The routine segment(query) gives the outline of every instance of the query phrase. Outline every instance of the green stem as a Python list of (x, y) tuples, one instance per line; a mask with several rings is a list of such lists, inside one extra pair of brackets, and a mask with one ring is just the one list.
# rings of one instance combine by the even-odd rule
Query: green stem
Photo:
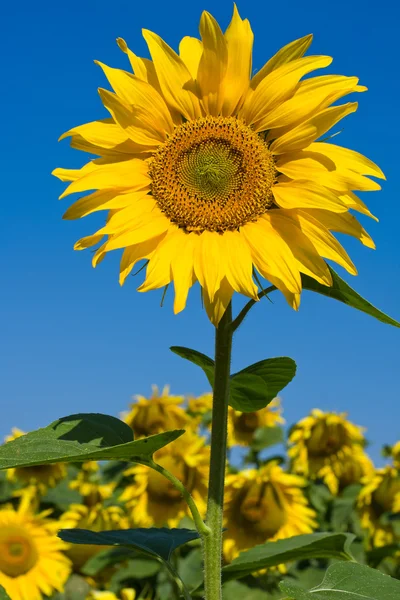
[(206, 536), (210, 534), (210, 530), (204, 522), (196, 505), (191, 495), (179, 479), (163, 467), (155, 462), (153, 458), (141, 464), (145, 464), (158, 472), (171, 482), (174, 486), (182, 495), (189, 507), (197, 530), (200, 535)]
[(222, 600), (221, 579), (223, 509), (227, 438), (227, 427), (231, 352), (233, 331), (232, 324), (232, 308), (230, 303), (216, 330), (215, 347), (215, 368), (213, 400), (210, 467), (206, 524), (210, 528), (211, 532), (208, 536), (203, 538), (205, 578), (205, 600)]
[(169, 562), (163, 562), (162, 564), (166, 567), (178, 590), (180, 594), (180, 596), (184, 598), (184, 600), (192, 600), (191, 596), (190, 594), (176, 570), (172, 566)]
[[(254, 305), (256, 301), (252, 299), (246, 304), (234, 320), (233, 319), (232, 326), (233, 332), (238, 328), (250, 310)], [(269, 287), (262, 290), (258, 295), (259, 300), (260, 300), (269, 293), (277, 289), (274, 285)]]

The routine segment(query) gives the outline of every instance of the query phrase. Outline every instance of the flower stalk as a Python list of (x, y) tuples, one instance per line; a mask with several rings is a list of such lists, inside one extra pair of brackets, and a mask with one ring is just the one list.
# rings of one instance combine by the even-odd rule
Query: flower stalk
[(210, 467), (206, 524), (209, 528), (211, 533), (207, 536), (203, 536), (205, 596), (206, 600), (221, 600), (222, 596), (221, 579), (222, 539), (224, 491), (227, 439), (228, 406), (231, 353), (233, 332), (232, 323), (232, 308), (230, 303), (216, 329), (215, 348), (215, 370), (213, 400)]

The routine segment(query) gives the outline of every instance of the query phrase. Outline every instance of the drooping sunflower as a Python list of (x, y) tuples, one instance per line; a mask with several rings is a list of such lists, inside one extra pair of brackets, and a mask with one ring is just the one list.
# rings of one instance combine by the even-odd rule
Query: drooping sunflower
[(378, 547), (394, 543), (395, 542), (400, 542), (400, 537), (396, 532), (393, 525), (387, 517), (390, 515), (400, 518), (400, 474), (399, 470), (391, 466), (387, 466), (376, 470), (372, 477), (366, 477), (364, 481), (364, 486), (360, 492), (358, 499), (358, 506), (361, 518), (361, 524), (368, 534), (368, 543), (370, 547)]
[(69, 483), (70, 488), (79, 492), (83, 498), (85, 506), (93, 506), (105, 500), (110, 498), (116, 486), (116, 482), (101, 483), (101, 478), (100, 467), (96, 461), (88, 461), (81, 464), (80, 470), (77, 474), (76, 478)]
[(163, 390), (159, 393), (158, 387), (153, 385), (151, 398), (146, 398), (139, 395), (135, 396), (135, 402), (130, 405), (130, 411), (121, 415), (125, 422), (132, 428), (135, 438), (144, 437), (168, 430), (184, 428), (190, 419), (181, 405), (184, 401), (184, 396), (173, 396), (169, 394), (169, 386), (164, 386)]
[(247, 446), (251, 443), (255, 432), (258, 428), (265, 427), (272, 427), (281, 424), (285, 422), (281, 415), (280, 398), (275, 398), (264, 408), (256, 412), (248, 413), (243, 413), (234, 409), (229, 406), (228, 421), (228, 446), (232, 446), (236, 445)]
[(118, 46), (128, 57), (134, 74), (99, 63), (114, 91), (98, 90), (110, 117), (73, 128), (61, 137), (71, 136), (71, 146), (98, 156), (80, 169), (55, 169), (54, 175), (70, 184), (61, 197), (96, 189), (76, 202), (66, 211), (65, 219), (76, 219), (100, 210), (108, 211), (105, 227), (75, 243), (77, 251), (101, 243), (93, 258), (94, 267), (112, 250), (123, 249), (119, 280), (122, 285), (137, 261), (148, 260), (145, 281), (139, 288), (141, 292), (164, 287), (173, 281), (175, 292), (174, 313), (184, 310), (190, 286), (199, 281), (207, 313), (214, 324), (218, 323), (235, 291), (257, 300), (259, 274), (282, 291), (291, 307), (298, 309), (302, 287), (300, 273), (305, 273), (327, 287), (333, 282), (324, 258), (335, 261), (355, 276), (357, 269), (330, 231), (350, 234), (372, 249), (375, 244), (349, 210), (373, 216), (354, 191), (375, 191), (381, 187), (366, 176), (385, 178), (380, 168), (359, 153), (320, 139), (340, 120), (357, 109), (357, 101), (335, 106), (335, 102), (348, 94), (366, 90), (355, 77), (324, 75), (303, 79), (306, 75), (331, 64), (330, 56), (304, 56), (312, 41), (311, 34), (286, 45), (252, 76), (253, 35), (248, 19), (241, 19), (236, 8), (225, 34), (207, 11), (200, 18), (200, 38), (183, 37), (178, 54), (153, 32), (142, 30), (152, 59), (138, 58), (119, 37)]
[[(125, 504), (130, 513), (133, 526), (140, 527), (162, 526), (167, 525), (171, 527), (177, 526), (185, 515), (190, 516), (187, 505), (179, 491), (162, 475), (156, 471), (141, 465), (137, 465), (124, 472), (127, 477), (132, 477), (132, 481), (127, 483), (120, 498)], [(154, 460), (178, 478), (192, 495), (200, 512), (205, 513), (210, 452), (210, 448), (206, 444), (205, 438), (199, 436), (193, 431), (189, 430), (176, 441), (161, 449), (154, 454)]]
[[(61, 515), (58, 524), (58, 529), (81, 528), (93, 531), (114, 530), (129, 529), (129, 520), (124, 510), (119, 506), (111, 506), (105, 507), (101, 501), (96, 504), (89, 506), (82, 504), (71, 504), (68, 510)], [(107, 546), (79, 544), (70, 544), (67, 548), (66, 553), (72, 561), (73, 565), (75, 571), (79, 571), (87, 560), (102, 550)]]
[(313, 409), (311, 414), (297, 423), (290, 433), (288, 454), (291, 460), (291, 469), (294, 473), (305, 476), (311, 479), (322, 479), (332, 493), (336, 494), (342, 489), (351, 483), (358, 483), (365, 475), (372, 475), (374, 468), (370, 459), (363, 449), (365, 441), (362, 428), (348, 421), (346, 414), (326, 413), (318, 409)]
[[(61, 480), (65, 478), (67, 474), (65, 463), (56, 463), (51, 464), (28, 467), (11, 468), (7, 470), (7, 477), (10, 481), (14, 482), (18, 481), (21, 485), (25, 486), (34, 487), (40, 495), (44, 495), (48, 488), (55, 487)], [(26, 433), (18, 428), (13, 428), (11, 434), (4, 439), (8, 442), (18, 438)]]
[(302, 534), (311, 533), (316, 526), (316, 514), (308, 505), (303, 489), (306, 484), (306, 480), (296, 475), (286, 473), (275, 461), (272, 461), (258, 470), (247, 470), (227, 477), (226, 484), (225, 514), (224, 555), (227, 561), (231, 561), (241, 551), (262, 543)]
[(49, 511), (34, 515), (30, 512), (28, 504), (22, 500), (17, 511), (10, 505), (5, 505), (0, 508), (0, 582), (12, 600), (42, 600), (43, 596), (49, 596), (55, 591), (62, 591), (71, 570), (70, 562), (63, 552), (66, 545), (55, 535), (53, 524), (47, 517)]
[(204, 415), (212, 410), (212, 405), (213, 397), (212, 393), (205, 393), (198, 397), (189, 397), (187, 401), (187, 406), (189, 412), (195, 415)]

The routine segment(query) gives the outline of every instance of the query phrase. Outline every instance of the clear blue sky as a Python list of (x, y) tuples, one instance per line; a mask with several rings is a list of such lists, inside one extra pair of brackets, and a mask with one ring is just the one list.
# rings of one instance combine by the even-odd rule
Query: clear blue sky
[[(199, 394), (208, 389), (203, 373), (169, 352), (169, 345), (185, 345), (212, 354), (213, 330), (199, 304), (197, 291), (192, 292), (188, 310), (174, 318), (169, 294), (163, 309), (159, 309), (160, 293), (137, 294), (133, 277), (122, 290), (118, 284), (118, 252), (93, 271), (89, 252), (73, 252), (73, 241), (96, 230), (102, 220), (97, 216), (70, 223), (60, 219), (71, 200), (57, 200), (64, 186), (49, 174), (55, 166), (80, 167), (88, 156), (70, 149), (67, 141), (57, 144), (58, 135), (73, 126), (106, 116), (96, 90), (106, 83), (94, 58), (125, 69), (127, 62), (114, 41), (120, 35), (139, 56), (146, 52), (140, 28), (153, 29), (175, 47), (183, 35), (196, 35), (201, 10), (209, 9), (225, 28), (232, 14), (231, 1), (156, 2), (71, 0), (66, 3), (22, 1), (3, 5), (0, 41), (2, 61), (1, 128), (2, 211), (1, 226), (1, 363), (0, 396), (3, 409), (0, 425), (1, 438), (14, 426), (27, 430), (43, 426), (58, 417), (75, 412), (90, 411), (118, 414), (136, 393), (148, 394), (151, 383), (170, 384), (173, 393)], [(371, 90), (359, 97), (360, 111), (346, 119), (345, 130), (335, 141), (366, 154), (380, 165), (388, 177), (382, 191), (363, 195), (381, 223), (362, 219), (378, 245), (374, 252), (347, 238), (345, 244), (360, 271), (357, 278), (346, 277), (357, 290), (394, 317), (400, 318), (400, 280), (398, 231), (400, 219), (398, 164), (399, 129), (398, 124), (398, 13), (394, 2), (385, 3), (385, 10), (368, 10), (364, 0), (338, 0), (332, 5), (315, 1), (278, 2), (238, 2), (240, 13), (250, 19), (255, 35), (254, 69), (260, 68), (271, 54), (287, 42), (311, 32), (315, 35), (312, 52), (335, 57), (329, 72), (356, 76)], [(394, 442), (400, 435), (399, 354), (400, 330), (382, 324), (343, 305), (306, 292), (298, 315), (276, 293), (273, 305), (263, 301), (252, 312), (235, 340), (233, 366), (236, 370), (265, 357), (291, 355), (298, 363), (298, 377), (282, 394), (287, 422), (293, 423), (315, 406), (327, 410), (348, 411), (352, 420), (367, 427), (373, 456), (378, 459), (381, 444)]]

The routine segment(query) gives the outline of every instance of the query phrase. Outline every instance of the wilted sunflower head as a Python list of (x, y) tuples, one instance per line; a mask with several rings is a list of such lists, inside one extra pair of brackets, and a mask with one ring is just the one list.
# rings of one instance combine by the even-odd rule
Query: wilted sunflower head
[(400, 472), (394, 467), (388, 466), (381, 469), (377, 469), (372, 477), (366, 477), (364, 481), (364, 486), (360, 492), (358, 499), (358, 507), (360, 511), (362, 525), (367, 531), (369, 535), (369, 544), (372, 546), (381, 546), (400, 541), (400, 537), (395, 531), (390, 521), (387, 517), (392, 516), (400, 517)]
[(153, 385), (151, 398), (146, 398), (139, 395), (135, 397), (135, 402), (130, 405), (131, 410), (121, 416), (132, 429), (136, 438), (144, 437), (165, 431), (184, 427), (188, 422), (189, 418), (182, 406), (181, 406), (184, 401), (184, 396), (175, 396), (169, 395), (169, 386), (165, 386), (160, 394), (157, 386)]
[[(11, 481), (17, 481), (24, 486), (34, 487), (40, 495), (45, 494), (48, 488), (55, 487), (61, 480), (65, 478), (67, 474), (66, 465), (63, 463), (55, 463), (53, 464), (40, 465), (29, 467), (23, 467), (11, 468), (7, 470), (7, 478)], [(11, 434), (5, 438), (6, 443), (25, 435), (25, 432), (17, 428), (13, 428)]]
[[(187, 505), (179, 491), (161, 474), (145, 466), (138, 465), (126, 470), (125, 474), (129, 479), (120, 498), (126, 505), (129, 510), (134, 526), (145, 527), (167, 525), (171, 527), (176, 526), (185, 515), (190, 515)], [(206, 506), (207, 484), (210, 454), (210, 447), (206, 445), (206, 439), (199, 436), (193, 431), (189, 430), (177, 440), (161, 449), (154, 454), (154, 460), (180, 480), (193, 497), (200, 512), (204, 514)]]
[(232, 446), (236, 445), (247, 446), (251, 444), (255, 432), (258, 428), (267, 427), (273, 427), (284, 423), (285, 422), (281, 415), (282, 410), (279, 398), (275, 398), (264, 408), (256, 412), (250, 412), (244, 413), (229, 407), (228, 418), (228, 446)]
[(346, 414), (326, 413), (318, 409), (313, 409), (311, 414), (300, 421), (294, 426), (289, 436), (289, 446), (288, 454), (291, 459), (291, 470), (298, 474), (307, 476), (313, 479), (322, 479), (335, 495), (341, 487), (360, 480), (363, 476), (371, 473), (372, 463), (364, 452), (363, 447), (365, 440), (362, 428), (348, 421)]
[(244, 471), (234, 475), (228, 475), (226, 483), (224, 553), (226, 560), (230, 561), (241, 551), (269, 540), (275, 540), (311, 532), (316, 527), (315, 512), (309, 507), (302, 488), (307, 484), (303, 478), (291, 474), (285, 473), (277, 463), (273, 461), (260, 469)]
[[(101, 501), (98, 505), (86, 506), (82, 504), (71, 504), (68, 510), (61, 515), (58, 522), (58, 529), (71, 529), (75, 528), (86, 529), (92, 531), (117, 530), (129, 529), (129, 520), (123, 508), (119, 506), (111, 506), (105, 507)], [(66, 553), (71, 560), (75, 571), (79, 571), (87, 560), (102, 550), (108, 548), (107, 546), (79, 544), (69, 544)]]
[(189, 397), (187, 403), (189, 412), (195, 415), (204, 415), (212, 410), (212, 405), (213, 397), (212, 393), (207, 393), (197, 397)]
[(49, 513), (31, 514), (28, 503), (22, 500), (17, 511), (10, 505), (3, 505), (0, 509), (0, 584), (6, 591), (12, 600), (27, 600), (26, 592), (29, 591), (29, 597), (39, 600), (57, 590), (61, 592), (71, 570), (70, 560), (62, 553), (66, 546), (55, 534), (52, 522), (45, 517)]
[(333, 104), (348, 94), (366, 91), (355, 76), (323, 75), (302, 79), (314, 71), (329, 66), (332, 60), (329, 56), (304, 56), (313, 39), (310, 34), (285, 46), (252, 75), (253, 34), (248, 19), (243, 20), (236, 9), (225, 33), (211, 15), (204, 11), (200, 20), (200, 39), (184, 36), (177, 53), (153, 32), (143, 30), (152, 60), (137, 57), (120, 38), (117, 45), (127, 55), (134, 74), (98, 63), (114, 91), (98, 90), (109, 117), (70, 129), (62, 138), (70, 136), (73, 147), (99, 156), (78, 170), (56, 169), (53, 174), (70, 184), (62, 196), (95, 190), (72, 205), (63, 217), (76, 219), (101, 210), (108, 211), (105, 227), (75, 243), (78, 251), (101, 243), (92, 259), (95, 267), (110, 250), (123, 249), (119, 278), (122, 285), (138, 261), (147, 261), (145, 282), (138, 288), (141, 292), (164, 287), (173, 282), (175, 290), (174, 313), (184, 310), (190, 286), (199, 281), (209, 318), (217, 325), (235, 291), (257, 300), (259, 278), (265, 278), (282, 291), (291, 307), (299, 308), (302, 272), (326, 286), (333, 284), (325, 259), (333, 260), (355, 275), (357, 270), (345, 251), (330, 231), (350, 234), (372, 249), (373, 241), (349, 210), (373, 216), (354, 192), (381, 189), (369, 176), (384, 178), (382, 171), (363, 155), (320, 139), (344, 117), (357, 109), (357, 102)]

